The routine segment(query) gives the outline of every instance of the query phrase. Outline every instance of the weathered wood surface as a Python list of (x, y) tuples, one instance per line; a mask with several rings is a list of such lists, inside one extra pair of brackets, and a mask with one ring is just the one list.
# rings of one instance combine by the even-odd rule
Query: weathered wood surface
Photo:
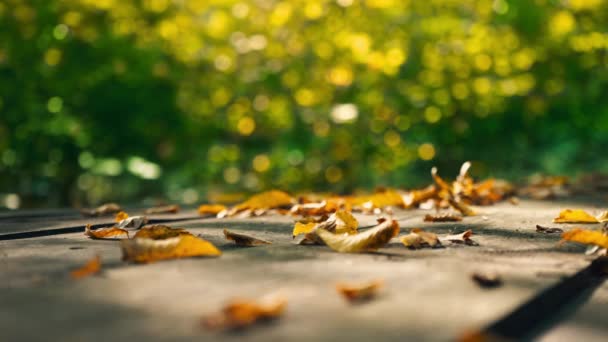
[[(253, 218), (245, 220), (208, 218), (173, 223), (211, 241), (223, 251), (222, 257), (188, 259), (137, 265), (122, 262), (117, 241), (90, 240), (80, 232), (2, 241), (2, 235), (83, 225), (88, 222), (105, 223), (108, 219), (83, 219), (74, 211), (11, 213), (0, 214), (0, 341), (99, 341), (170, 340), (281, 341), (452, 340), (467, 330), (483, 327), (498, 319), (549, 286), (587, 266), (591, 258), (584, 255), (585, 247), (573, 244), (558, 246), (559, 235), (535, 233), (535, 224), (549, 225), (560, 209), (582, 207), (596, 213), (599, 209), (587, 204), (523, 201), (518, 207), (507, 203), (477, 209), (481, 214), (456, 223), (424, 223), (422, 219), (427, 212), (419, 210), (395, 212), (404, 233), (417, 226), (439, 234), (456, 233), (472, 228), (479, 246), (448, 245), (441, 249), (408, 250), (396, 241), (377, 253), (359, 254), (338, 254), (323, 246), (296, 246), (291, 240), (292, 218), (279, 216)], [(258, 326), (240, 333), (216, 333), (199, 328), (199, 319), (204, 314), (216, 311), (228, 300), (236, 296), (253, 298), (278, 291), (289, 298), (287, 314), (274, 324)], [(608, 328), (608, 283), (604, 283), (571, 316), (541, 337), (545, 341), (605, 341)], [(339, 281), (370, 280), (384, 278), (386, 285), (382, 296), (365, 304), (350, 306), (335, 291), (334, 284)], [(273, 242), (270, 246), (240, 248), (223, 239), (222, 228), (250, 233)], [(78, 281), (69, 278), (69, 272), (97, 254), (101, 256), (104, 267), (103, 274)], [(499, 272), (505, 285), (493, 290), (480, 289), (469, 277), (475, 271)], [(362, 226), (373, 224), (374, 216), (359, 217)], [(193, 212), (184, 212), (181, 217), (195, 216)]]

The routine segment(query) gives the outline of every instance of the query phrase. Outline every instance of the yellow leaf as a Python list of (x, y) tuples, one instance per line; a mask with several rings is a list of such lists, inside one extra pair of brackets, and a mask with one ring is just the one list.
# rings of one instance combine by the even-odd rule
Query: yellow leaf
[(335, 218), (335, 222), (336, 226), (335, 231), (336, 234), (340, 234), (344, 233), (351, 234), (357, 234), (358, 222), (351, 212), (343, 210), (339, 210), (332, 214)]
[(269, 244), (273, 244), (269, 241), (257, 238), (244, 234), (239, 233), (231, 232), (224, 228), (223, 232), (227, 240), (234, 241), (237, 245), (242, 246), (255, 246)]
[(436, 234), (424, 231), (420, 229), (412, 229), (409, 235), (401, 236), (400, 241), (407, 247), (416, 249), (424, 247), (432, 247), (430, 248), (441, 246), (441, 244)]
[(92, 230), (90, 224), (87, 224), (85, 228), (85, 235), (93, 239), (107, 239), (114, 238), (118, 236), (125, 235), (128, 237), (128, 233), (126, 230), (117, 227), (103, 228)]
[(287, 300), (282, 297), (276, 297), (269, 300), (264, 300), (259, 302), (246, 299), (236, 299), (231, 301), (223, 308), (221, 312), (203, 317), (202, 321), (202, 325), (209, 329), (240, 329), (245, 328), (259, 321), (264, 321), (279, 318), (285, 311), (287, 304)]
[(368, 300), (376, 296), (380, 288), (384, 287), (384, 281), (380, 279), (360, 284), (352, 284), (340, 283), (336, 285), (336, 290), (348, 300), (352, 302), (366, 300)]
[(144, 211), (144, 213), (149, 215), (154, 214), (176, 213), (180, 211), (180, 209), (179, 205), (167, 205), (165, 206), (161, 206), (157, 207), (149, 208)]
[(123, 255), (123, 260), (143, 263), (154, 262), (160, 260), (182, 258), (201, 256), (217, 256), (221, 255), (221, 251), (216, 248), (213, 244), (207, 241), (191, 235), (179, 235), (179, 236), (162, 240), (155, 240), (147, 238), (136, 238), (128, 240), (123, 240), (121, 244)]
[(395, 236), (399, 234), (399, 226), (396, 220), (385, 220), (377, 226), (366, 231), (355, 235), (339, 234), (334, 234), (322, 228), (317, 228), (312, 234), (316, 234), (332, 249), (339, 252), (344, 253), (371, 251), (375, 250), (385, 245)]
[(202, 204), (204, 205), (200, 205), (198, 209), (198, 213), (201, 215), (209, 215), (207, 214), (215, 215), (224, 210), (226, 210), (226, 206), (219, 204)]
[(293, 233), (293, 237), (295, 237), (301, 234), (305, 234), (309, 233), (316, 227), (318, 223), (314, 222), (310, 222), (306, 223), (296, 222), (294, 226)]
[(121, 211), (117, 213), (115, 217), (115, 222), (119, 222), (128, 218), (130, 216), (126, 213), (127, 212)]
[(565, 209), (560, 212), (559, 216), (553, 219), (553, 222), (558, 223), (598, 223), (597, 219), (583, 210), (579, 209)]
[[(298, 222), (294, 225), (293, 234), (293, 238), (301, 234), (310, 234), (316, 229), (324, 229), (332, 233), (341, 234), (345, 233), (350, 234), (357, 234), (358, 222), (354, 216), (349, 211), (339, 210), (332, 214), (324, 221), (319, 223), (315, 222), (310, 222), (306, 223)], [(313, 235), (300, 242), (303, 243), (322, 243), (316, 237), (316, 235)]]
[(397, 191), (392, 189), (387, 189), (370, 195), (358, 196), (347, 199), (350, 204), (355, 205), (362, 205), (367, 204), (368, 208), (366, 209), (382, 208), (392, 206), (405, 207), (404, 202), (403, 195)]
[(602, 223), (604, 222), (608, 222), (608, 211), (603, 211), (605, 212), (600, 213), (597, 217), (598, 222)]
[(291, 206), (294, 202), (292, 197), (288, 194), (282, 191), (276, 190), (273, 190), (265, 192), (253, 196), (244, 202), (236, 206), (237, 211), (248, 209), (271, 209), (280, 207), (285, 206)]
[(445, 214), (436, 214), (434, 215), (428, 214), (424, 217), (424, 221), (427, 222), (453, 222), (462, 221), (462, 216), (456, 215), (449, 213)]
[(599, 231), (583, 230), (585, 229), (576, 228), (562, 234), (562, 241), (567, 241), (576, 242), (584, 244), (595, 245), (604, 248), (608, 248), (608, 236), (603, 233)]
[(172, 228), (168, 226), (162, 225), (153, 225), (155, 226), (145, 227), (140, 230), (135, 234), (134, 238), (147, 238), (151, 239), (158, 240), (166, 239), (176, 237), (182, 235), (193, 235), (182, 228)]
[(86, 277), (95, 274), (99, 273), (101, 270), (101, 260), (99, 256), (95, 256), (94, 258), (89, 261), (84, 265), (82, 267), (75, 270), (70, 273), (73, 279), (78, 279)]

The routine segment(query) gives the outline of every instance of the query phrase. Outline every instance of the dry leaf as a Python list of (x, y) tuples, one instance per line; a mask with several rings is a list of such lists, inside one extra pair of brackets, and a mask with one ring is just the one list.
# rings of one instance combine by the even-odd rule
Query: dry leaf
[(156, 214), (175, 213), (179, 212), (180, 208), (179, 205), (168, 205), (164, 206), (161, 206), (157, 207), (149, 208), (144, 211), (145, 214), (149, 215)]
[(608, 211), (604, 211), (598, 215), (597, 218), (598, 222), (602, 223), (604, 222), (608, 222)]
[(147, 238), (136, 238), (122, 241), (121, 244), (123, 255), (123, 260), (142, 263), (154, 262), (160, 260), (182, 258), (202, 256), (217, 256), (221, 255), (221, 251), (216, 248), (213, 244), (203, 239), (190, 235), (184, 234), (179, 236), (161, 240), (155, 240)]
[(116, 227), (126, 229), (138, 229), (144, 225), (147, 224), (148, 220), (146, 216), (133, 216), (122, 220), (116, 224)]
[(411, 208), (437, 196), (437, 189), (435, 185), (431, 185), (426, 188), (421, 190), (414, 190), (406, 193), (402, 195), (402, 199), (403, 203), (406, 208)]
[(302, 234), (307, 234), (311, 232), (318, 224), (319, 223), (313, 222), (304, 223), (300, 222), (296, 222), (293, 230), (292, 235), (294, 238), (299, 235)]
[(126, 212), (122, 211), (119, 211), (115, 216), (115, 222), (119, 222), (128, 218), (129, 216)]
[(354, 206), (361, 206), (368, 211), (378, 208), (382, 208), (392, 206), (404, 207), (403, 195), (399, 192), (393, 189), (380, 189), (382, 190), (370, 195), (359, 196), (347, 198), (345, 200)]
[(462, 221), (462, 216), (453, 214), (451, 213), (448, 213), (444, 214), (436, 214), (434, 215), (428, 214), (424, 217), (424, 221), (427, 222), (453, 222)]
[(318, 223), (312, 222), (306, 223), (296, 222), (293, 231), (293, 238), (301, 234), (307, 234), (312, 232), (316, 229), (321, 228), (333, 233), (340, 234), (346, 233), (349, 234), (357, 234), (358, 222), (354, 216), (349, 212), (345, 210), (339, 210), (332, 214), (323, 222)]
[(234, 241), (237, 245), (242, 246), (255, 246), (269, 244), (273, 244), (269, 241), (253, 237), (245, 234), (239, 233), (231, 232), (224, 228), (223, 232), (227, 240)]
[(290, 206), (294, 203), (294, 199), (288, 194), (282, 191), (276, 190), (273, 190), (265, 192), (253, 196), (244, 202), (232, 208), (237, 212), (248, 209), (256, 210), (257, 209), (270, 209)]
[(448, 201), (451, 206), (457, 210), (464, 216), (475, 216), (476, 214), (472, 209), (461, 200), (457, 200), (453, 198), (449, 198)]
[(473, 231), (469, 229), (462, 233), (458, 234), (449, 235), (444, 238), (444, 239), (453, 243), (463, 243), (467, 245), (476, 246), (478, 246), (478, 243), (474, 241), (470, 238), (473, 234)]
[(99, 216), (111, 214), (118, 212), (122, 210), (120, 206), (118, 204), (114, 203), (108, 203), (103, 205), (102, 205), (94, 209), (83, 209), (82, 208), (81, 213), (86, 216)]
[(90, 276), (99, 273), (101, 270), (101, 258), (97, 255), (80, 268), (73, 270), (70, 274), (73, 279), (78, 279)]
[(540, 225), (536, 225), (536, 231), (540, 233), (545, 233), (549, 234), (554, 233), (563, 233), (563, 229), (559, 228), (544, 227)]
[(203, 204), (198, 207), (198, 213), (201, 215), (207, 215), (211, 214), (212, 215), (216, 215), (221, 212), (227, 209), (224, 205), (218, 204)]
[(209, 315), (202, 319), (202, 325), (209, 329), (243, 329), (259, 321), (265, 321), (279, 318), (285, 311), (287, 304), (287, 300), (282, 297), (276, 297), (269, 300), (264, 300), (260, 302), (244, 299), (239, 299), (233, 300), (224, 307), (220, 313)]
[(520, 201), (518, 197), (513, 196), (509, 198), (509, 202), (514, 205), (519, 205)]
[(396, 220), (387, 220), (362, 233), (354, 235), (342, 234), (334, 234), (322, 228), (318, 228), (312, 233), (317, 235), (332, 249), (338, 252), (345, 253), (369, 251), (375, 250), (385, 245), (394, 237), (399, 234), (399, 226)]
[(126, 235), (128, 239), (129, 236), (127, 231), (121, 228), (115, 227), (105, 228), (101, 228), (93, 230), (91, 228), (92, 226), (88, 223), (85, 228), (85, 235), (93, 239), (110, 239), (115, 238), (122, 235)]
[(410, 248), (417, 249), (424, 247), (440, 247), (441, 243), (438, 238), (436, 234), (424, 231), (420, 229), (415, 228), (407, 235), (401, 237), (400, 240), (405, 246)]
[(576, 228), (562, 234), (562, 242), (567, 241), (573, 242), (577, 242), (583, 244), (593, 245), (598, 246), (604, 248), (608, 248), (608, 235), (607, 235), (600, 231), (593, 231)]
[(493, 288), (498, 287), (502, 285), (502, 279), (495, 273), (481, 273), (477, 272), (471, 275), (472, 280), (476, 282), (480, 287), (487, 288)]
[(146, 238), (150, 239), (159, 240), (171, 238), (183, 235), (193, 235), (184, 229), (180, 228), (172, 228), (168, 226), (162, 225), (152, 225), (154, 226), (145, 227), (140, 230), (135, 234), (134, 238)]
[(565, 209), (560, 212), (559, 216), (553, 219), (553, 223), (598, 223), (598, 221), (595, 217), (580, 209)]
[(384, 281), (380, 279), (360, 284), (354, 284), (340, 283), (336, 285), (336, 290), (348, 300), (352, 302), (359, 301), (367, 300), (371, 299), (376, 296), (378, 292), (384, 285)]
[(297, 204), (292, 207), (290, 211), (293, 215), (312, 216), (317, 216), (329, 214), (334, 212), (339, 209), (339, 205), (337, 201), (330, 201), (324, 200), (320, 202), (311, 203)]

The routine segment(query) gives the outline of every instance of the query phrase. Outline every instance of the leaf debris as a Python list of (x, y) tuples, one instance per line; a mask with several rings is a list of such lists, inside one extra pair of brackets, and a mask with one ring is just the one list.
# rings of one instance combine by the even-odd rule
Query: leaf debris
[(124, 229), (116, 227), (102, 228), (97, 229), (93, 230), (92, 225), (88, 224), (85, 227), (85, 235), (92, 239), (112, 239), (124, 235), (128, 238), (129, 236), (128, 232)]
[(344, 298), (351, 302), (359, 302), (369, 300), (377, 296), (378, 292), (384, 285), (384, 280), (380, 279), (375, 280), (357, 284), (349, 283), (340, 283), (336, 284), (336, 288), (337, 292), (341, 294)]
[(83, 209), (80, 211), (82, 215), (87, 216), (102, 216), (111, 214), (116, 213), (122, 210), (122, 209), (119, 204), (113, 203), (107, 203), (93, 209)]
[(322, 239), (324, 243), (334, 250), (341, 253), (352, 253), (369, 251), (373, 251), (385, 245), (394, 237), (399, 234), (399, 225), (396, 220), (389, 219), (383, 221), (376, 226), (364, 232), (353, 235), (343, 234), (335, 234), (323, 228), (319, 228), (308, 234), (316, 234)]
[(101, 270), (101, 259), (99, 255), (96, 255), (83, 266), (71, 272), (70, 275), (73, 279), (79, 279), (93, 275), (98, 274)]
[(254, 237), (246, 234), (240, 233), (231, 232), (224, 228), (223, 232), (226, 239), (233, 241), (237, 244), (235, 245), (244, 246), (257, 246), (261, 245), (272, 244), (272, 242)]
[(277, 296), (273, 298), (259, 301), (247, 299), (235, 299), (230, 301), (220, 312), (203, 317), (201, 324), (205, 327), (211, 330), (230, 330), (247, 328), (257, 322), (272, 320), (277, 319), (283, 314), (287, 306), (287, 298)]
[(123, 260), (139, 263), (148, 263), (163, 260), (192, 257), (207, 256), (213, 257), (221, 255), (221, 251), (208, 241), (188, 234), (183, 234), (178, 236), (160, 240), (156, 240), (148, 238), (135, 238), (121, 241), (121, 246), (123, 254)]
[(545, 227), (540, 225), (536, 225), (536, 232), (541, 233), (551, 234), (556, 233), (563, 233), (564, 231), (564, 230), (560, 228), (550, 227)]

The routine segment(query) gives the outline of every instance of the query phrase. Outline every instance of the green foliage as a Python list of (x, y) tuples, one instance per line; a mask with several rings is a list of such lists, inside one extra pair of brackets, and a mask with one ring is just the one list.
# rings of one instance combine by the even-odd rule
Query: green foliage
[(197, 202), (200, 195), (221, 191), (257, 191), (275, 186), (287, 190), (347, 191), (379, 185), (412, 186), (427, 181), (431, 164), (453, 172), (463, 160), (474, 160), (477, 174), (516, 177), (535, 171), (570, 173), (605, 169), (607, 165), (599, 155), (608, 145), (608, 54), (608, 3), (602, 0), (534, 1), (474, 0), (455, 1), (353, 0), (186, 0), (67, 0), (63, 1), (5, 0), (0, 6), (0, 207), (5, 194), (18, 193), (25, 206), (87, 204), (105, 200), (130, 201), (163, 196), (175, 201)]

